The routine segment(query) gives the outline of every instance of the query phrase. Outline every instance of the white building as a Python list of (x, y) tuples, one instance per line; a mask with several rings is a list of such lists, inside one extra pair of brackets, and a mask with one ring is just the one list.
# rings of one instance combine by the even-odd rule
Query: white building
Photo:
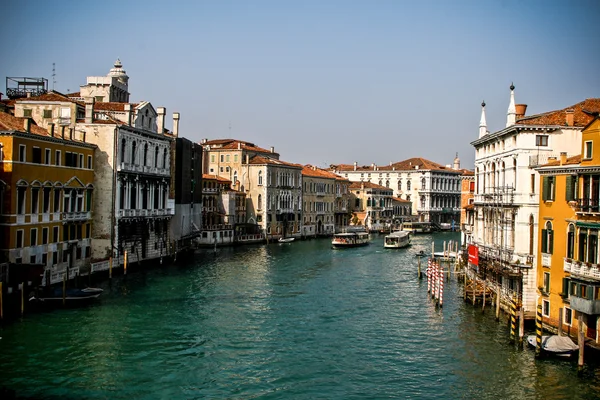
[(581, 131), (585, 123), (573, 116), (585, 108), (585, 101), (564, 109), (525, 117), (526, 105), (514, 103), (514, 85), (511, 85), (510, 100), (507, 115), (506, 127), (493, 133), (488, 132), (485, 111), (485, 103), (483, 103), (479, 130), (479, 138), (471, 143), (475, 148), (475, 192), (474, 207), (475, 219), (472, 240), (479, 248), (479, 272), (485, 274), (489, 282), (500, 286), (504, 295), (510, 298), (516, 296), (522, 300), (525, 312), (534, 314), (536, 305), (536, 271), (538, 260), (536, 260), (539, 196), (539, 176), (534, 168), (547, 162), (548, 158), (566, 152), (568, 156), (580, 153)]

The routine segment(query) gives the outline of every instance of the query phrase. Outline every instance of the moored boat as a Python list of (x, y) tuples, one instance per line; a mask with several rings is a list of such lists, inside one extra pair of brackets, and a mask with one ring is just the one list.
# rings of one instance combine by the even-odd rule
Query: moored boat
[(63, 289), (60, 287), (56, 287), (49, 290), (48, 292), (40, 294), (36, 299), (44, 302), (63, 301), (63, 297), (66, 302), (73, 303), (85, 302), (84, 301), (98, 298), (104, 290), (100, 288), (93, 288), (89, 287), (81, 289), (73, 288), (67, 288), (63, 294)]
[(410, 245), (410, 232), (406, 231), (397, 231), (385, 236), (384, 241), (384, 248), (401, 248), (406, 247)]
[[(543, 353), (564, 357), (569, 357), (579, 349), (578, 345), (573, 342), (568, 336), (551, 335), (549, 336), (542, 336), (541, 349)], [(535, 348), (536, 346), (536, 335), (527, 335), (527, 341), (529, 345)]]
[(278, 239), (279, 244), (280, 243), (289, 243), (294, 241), (295, 239), (294, 237), (290, 237), (286, 238), (282, 237)]
[(403, 225), (402, 229), (409, 232), (416, 233), (430, 233), (431, 231), (431, 224), (428, 222), (404, 222)]
[(332, 244), (333, 248), (340, 248), (353, 247), (364, 246), (369, 244), (369, 234), (366, 232), (348, 232), (342, 233), (335, 234), (332, 240)]

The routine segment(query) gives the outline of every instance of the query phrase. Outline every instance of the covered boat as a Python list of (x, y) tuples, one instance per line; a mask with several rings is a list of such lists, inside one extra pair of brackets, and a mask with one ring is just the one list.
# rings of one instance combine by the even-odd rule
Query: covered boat
[[(570, 337), (566, 336), (553, 335), (549, 336), (542, 336), (542, 351), (554, 355), (568, 357), (579, 349), (578, 345), (573, 342)], [(536, 335), (530, 335), (526, 338), (529, 345), (535, 348), (536, 346)]]
[(349, 232), (345, 233), (339, 233), (334, 235), (332, 242), (332, 248), (341, 248), (352, 247), (365, 246), (369, 244), (369, 234), (366, 232)]
[(401, 248), (406, 247), (410, 245), (410, 232), (406, 231), (397, 231), (385, 236), (384, 241), (384, 248)]

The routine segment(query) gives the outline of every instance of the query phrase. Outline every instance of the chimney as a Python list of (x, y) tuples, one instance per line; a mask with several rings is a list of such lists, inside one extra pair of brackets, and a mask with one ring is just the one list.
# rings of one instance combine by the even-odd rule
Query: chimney
[(566, 164), (567, 157), (567, 153), (565, 152), (560, 152), (560, 164), (561, 166), (565, 164)]
[(93, 111), (95, 102), (95, 98), (93, 97), (87, 97), (84, 99), (85, 103), (85, 123), (88, 124), (92, 124), (93, 122)]
[(574, 124), (574, 111), (573, 109), (570, 109), (566, 110), (566, 125), (569, 126), (573, 126)]
[(525, 115), (527, 107), (527, 104), (516, 104), (515, 106), (516, 114), (516, 118), (517, 120), (523, 118)]
[(131, 126), (132, 122), (132, 113), (131, 104), (127, 103), (124, 106), (124, 110), (126, 114), (126, 124), (129, 126)]
[(73, 136), (74, 130), (73, 128), (69, 128), (69, 139), (72, 140), (73, 140)]
[(180, 115), (178, 112), (174, 112), (173, 115), (173, 135), (176, 137), (178, 137), (179, 127), (179, 123)]
[(65, 137), (65, 126), (63, 126), (65, 125), (61, 126), (61, 136), (64, 141)]
[(55, 133), (55, 127), (54, 123), (49, 123), (48, 126), (48, 131), (51, 137), (54, 137)]
[(82, 136), (82, 140), (85, 144), (86, 140), (86, 132), (87, 131), (83, 130)]
[(25, 118), (24, 121), (24, 128), (25, 132), (30, 133), (31, 125), (31, 119), (29, 118)]
[(164, 123), (166, 111), (167, 110), (163, 107), (158, 107), (157, 110), (157, 126), (158, 134), (164, 134)]
[(557, 157), (555, 156), (549, 156), (548, 158), (548, 162), (555, 161), (557, 161)]
[(249, 154), (246, 154), (245, 156), (246, 164), (249, 164)]
[(274, 153), (274, 148), (272, 145), (270, 148), (270, 152), (273, 153)]
[(238, 142), (238, 147), (237, 145), (239, 151), (240, 149), (241, 151), (241, 142)]
[(353, 163), (354, 169), (355, 172), (357, 168), (357, 163), (356, 161)]
[(206, 144), (208, 140), (207, 138), (203, 138), (205, 139), (201, 139), (201, 144)]

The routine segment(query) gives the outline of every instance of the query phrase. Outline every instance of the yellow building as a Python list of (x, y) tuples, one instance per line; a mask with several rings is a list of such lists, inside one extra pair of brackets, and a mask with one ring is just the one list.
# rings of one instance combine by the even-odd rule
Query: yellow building
[(50, 124), (46, 130), (34, 124), (30, 118), (19, 118), (0, 112), (0, 261), (8, 262), (13, 273), (22, 273), (26, 265), (35, 266), (41, 271), (45, 269), (50, 274), (44, 275), (54, 282), (62, 280), (62, 274), (69, 268), (71, 277), (89, 267), (91, 236), (94, 151), (97, 146), (80, 141), (65, 139), (54, 130), (54, 125)]
[(585, 336), (597, 343), (600, 311), (600, 256), (598, 236), (600, 232), (600, 119), (596, 118), (582, 131), (582, 141), (581, 154), (567, 159), (566, 152), (538, 169), (541, 177), (540, 206), (540, 220), (538, 257), (541, 261), (537, 276), (538, 303), (541, 307), (545, 325), (574, 335), (577, 331), (577, 325), (580, 318), (583, 322)]

